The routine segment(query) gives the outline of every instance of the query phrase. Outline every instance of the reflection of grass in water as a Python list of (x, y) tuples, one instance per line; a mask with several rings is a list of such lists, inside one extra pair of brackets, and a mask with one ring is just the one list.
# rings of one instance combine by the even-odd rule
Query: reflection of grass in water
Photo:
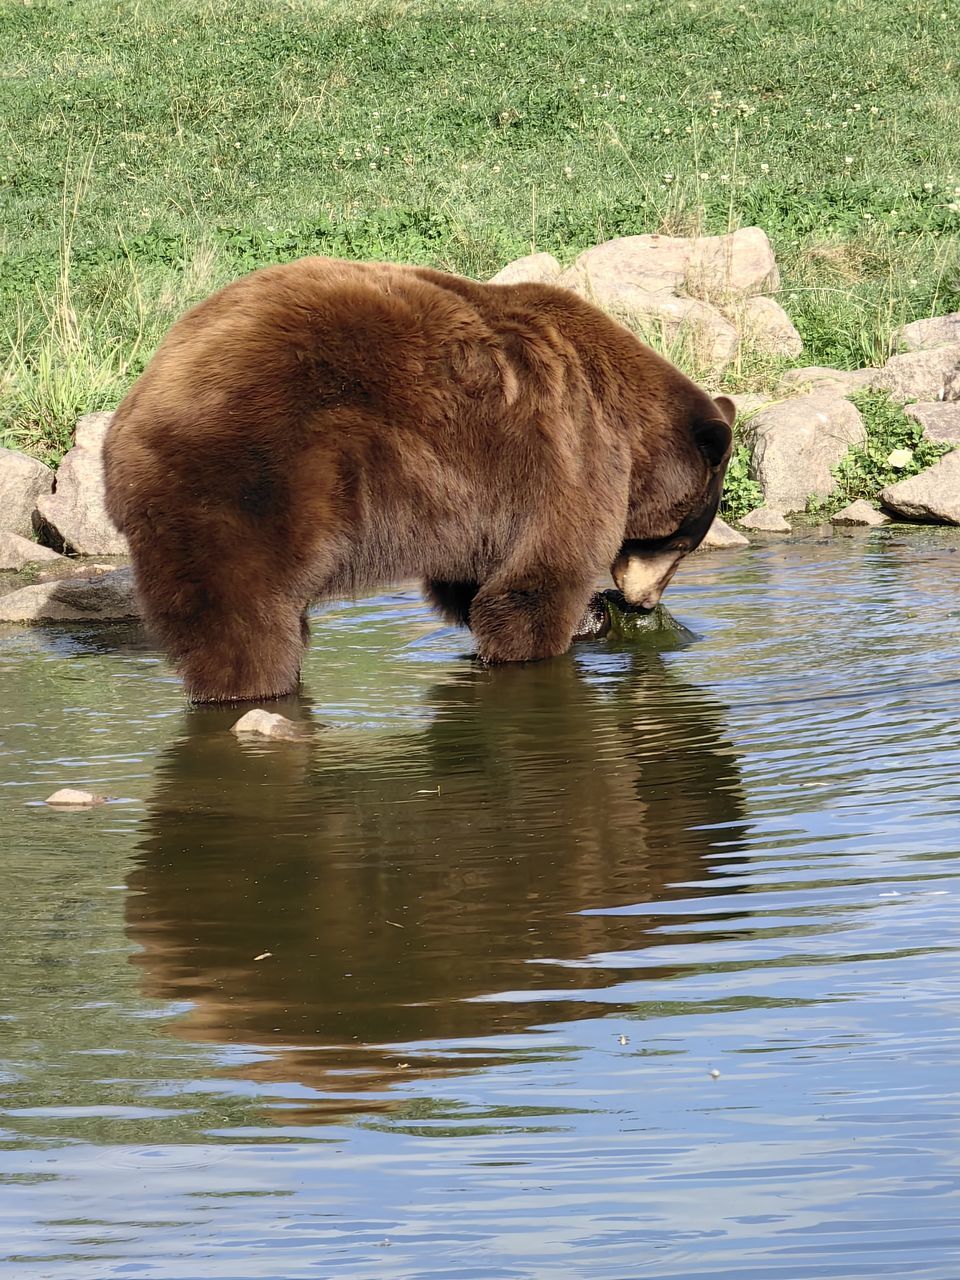
[(720, 232), (757, 223), (769, 232), (782, 263), (785, 305), (807, 342), (806, 362), (859, 365), (884, 353), (891, 325), (950, 307), (957, 297), (960, 86), (944, 69), (954, 16), (936, 6), (905, 8), (891, 0), (871, 4), (719, 0), (707, 13), (677, 2), (655, 7), (590, 0), (442, 5), (385, 0), (199, 4), (192, 0), (150, 0), (132, 7), (91, 0), (81, 6), (7, 5), (0, 16), (12, 84), (0, 159), (7, 194), (0, 268), (0, 325), (13, 349), (1, 392), (5, 436), (52, 455), (62, 449), (71, 416), (115, 401), (177, 312), (215, 285), (251, 267), (312, 253), (423, 262), (482, 277), (532, 247), (570, 256), (598, 240), (636, 232)]

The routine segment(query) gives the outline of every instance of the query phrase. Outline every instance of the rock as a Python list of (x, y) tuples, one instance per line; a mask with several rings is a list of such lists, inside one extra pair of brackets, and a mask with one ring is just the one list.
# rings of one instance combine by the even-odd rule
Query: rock
[(32, 585), (0, 597), (0, 622), (38, 623), (49, 622), (101, 622), (131, 619), (140, 616), (135, 597), (132, 570), (125, 568), (91, 578), (65, 578)]
[(68, 808), (83, 808), (96, 806), (106, 802), (106, 797), (88, 791), (69, 788), (63, 788), (54, 793), (46, 799), (44, 803), (50, 806)]
[(738, 296), (743, 297), (766, 291), (775, 291), (779, 286), (777, 267), (769, 239), (760, 228), (752, 227), (723, 236), (688, 238), (648, 235), (623, 237), (592, 247), (580, 255), (570, 269), (563, 274), (562, 283), (579, 291), (590, 286), (599, 294), (624, 285), (643, 292), (685, 293), (700, 298)]
[(899, 328), (893, 335), (894, 346), (904, 351), (911, 352), (932, 349), (943, 345), (960, 343), (960, 312), (916, 321)]
[(960, 525), (960, 449), (946, 454), (931, 467), (917, 475), (906, 479), (884, 489), (880, 496), (884, 506), (907, 519)]
[(35, 530), (35, 513), (38, 499), (43, 495), (49, 494), (53, 486), (54, 474), (52, 469), (33, 457), (13, 450), (0, 448), (0, 531), (13, 533), (29, 539)]
[(231, 732), (240, 737), (247, 736), (262, 737), (277, 740), (303, 740), (311, 734), (310, 726), (296, 723), (277, 713), (271, 713), (263, 709), (259, 708), (247, 712), (231, 728)]
[(784, 512), (804, 510), (809, 496), (828, 497), (837, 486), (832, 471), (851, 447), (866, 443), (866, 432), (859, 413), (848, 400), (826, 391), (783, 401), (763, 409), (742, 426), (744, 436), (753, 441), (752, 475), (762, 486), (766, 506)]
[(104, 437), (112, 416), (108, 413), (95, 413), (81, 418), (77, 424), (75, 445), (65, 456), (58, 469), (53, 493), (37, 499), (37, 507), (49, 541), (81, 555), (123, 555), (127, 553), (127, 542), (111, 523), (105, 508), (102, 469), (102, 450)]
[(769, 507), (763, 506), (752, 511), (742, 518), (740, 522), (744, 527), (765, 532), (779, 532), (788, 533), (792, 532), (792, 527), (780, 512)]
[(741, 341), (754, 351), (765, 354), (793, 357), (799, 355), (803, 348), (801, 336), (782, 307), (773, 298), (756, 296), (747, 300), (739, 312), (738, 318)]
[(835, 514), (831, 519), (831, 524), (846, 526), (879, 526), (889, 523), (889, 516), (875, 509), (867, 502), (861, 499), (854, 502)]
[(704, 539), (696, 550), (698, 553), (703, 551), (749, 546), (749, 539), (726, 523), (721, 517), (717, 516), (714, 520)]
[(960, 341), (952, 344), (892, 357), (873, 377), (871, 384), (874, 388), (887, 391), (892, 400), (902, 403), (908, 401), (930, 401), (960, 398), (960, 381), (957, 377), (960, 366)]
[(63, 562), (64, 558), (54, 551), (18, 534), (0, 532), (0, 570), (20, 570), (28, 565), (46, 562)]
[(738, 421), (751, 417), (759, 410), (773, 403), (773, 396), (753, 393), (742, 393), (728, 396), (734, 403)]
[(913, 418), (922, 424), (924, 437), (934, 442), (960, 446), (960, 402), (954, 401), (917, 402), (907, 406), (904, 411), (906, 415)]
[(870, 387), (878, 370), (871, 368), (847, 371), (815, 366), (787, 370), (780, 379), (780, 389), (794, 394), (802, 390), (826, 390), (842, 396), (847, 396)]
[(507, 264), (489, 280), (490, 284), (542, 283), (555, 283), (559, 278), (563, 269), (560, 263), (553, 255), (546, 253), (535, 253), (515, 260)]

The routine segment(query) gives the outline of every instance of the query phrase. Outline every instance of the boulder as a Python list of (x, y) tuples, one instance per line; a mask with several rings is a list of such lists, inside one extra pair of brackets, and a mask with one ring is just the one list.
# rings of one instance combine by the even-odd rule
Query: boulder
[(559, 278), (563, 269), (560, 263), (553, 255), (541, 252), (522, 257), (507, 264), (490, 279), (489, 283), (496, 284), (541, 283), (555, 283)]
[(831, 518), (831, 523), (840, 526), (879, 526), (889, 523), (889, 516), (877, 510), (864, 500), (860, 499), (845, 507)]
[(0, 570), (20, 570), (28, 565), (49, 562), (63, 562), (64, 558), (54, 551), (31, 540), (14, 533), (0, 532)]
[(772, 403), (774, 398), (770, 395), (763, 395), (755, 393), (741, 393), (728, 396), (734, 403), (738, 421), (753, 416), (756, 412)]
[(688, 238), (648, 235), (631, 236), (612, 240), (586, 250), (561, 277), (561, 283), (590, 299), (601, 299), (622, 288), (642, 293), (684, 293), (700, 298), (744, 297), (779, 288), (779, 277), (771, 245), (761, 228), (751, 227), (723, 236)]
[(960, 449), (943, 455), (934, 465), (915, 476), (906, 479), (884, 489), (880, 495), (883, 506), (907, 519), (960, 525)]
[(842, 396), (848, 396), (856, 392), (870, 387), (878, 370), (871, 368), (847, 371), (815, 366), (810, 366), (787, 370), (781, 377), (779, 386), (781, 390), (794, 394), (802, 390), (821, 390), (830, 391)]
[(895, 348), (909, 352), (932, 349), (943, 345), (960, 343), (960, 312), (947, 315), (920, 320), (906, 325), (895, 331), (893, 338)]
[(924, 436), (931, 441), (960, 447), (960, 402), (956, 401), (919, 402), (906, 406), (904, 413), (922, 424)]
[(738, 317), (741, 340), (749, 349), (764, 354), (792, 357), (799, 355), (803, 347), (801, 336), (785, 311), (773, 298), (756, 296), (747, 300), (739, 311)]
[(930, 401), (960, 398), (960, 380), (956, 377), (960, 370), (960, 342), (892, 357), (874, 376), (871, 382), (871, 387), (887, 391), (892, 399), (901, 403), (909, 401)]
[(742, 426), (744, 437), (753, 442), (751, 474), (762, 486), (766, 506), (782, 512), (803, 510), (809, 497), (828, 497), (837, 486), (832, 471), (851, 447), (866, 443), (866, 432), (859, 413), (848, 400), (826, 391), (780, 402), (763, 409)]
[(312, 731), (311, 726), (294, 722), (279, 714), (269, 712), (261, 708), (257, 708), (246, 713), (231, 727), (231, 732), (239, 737), (250, 736), (267, 738), (277, 740), (302, 740), (310, 735)]
[(765, 506), (756, 509), (744, 516), (739, 523), (747, 528), (767, 532), (777, 532), (788, 533), (792, 532), (792, 528), (780, 511)]
[(36, 528), (35, 514), (38, 500), (51, 491), (54, 481), (54, 471), (35, 458), (20, 452), (0, 447), (0, 531), (12, 533), (29, 539)]
[(745, 546), (749, 545), (749, 539), (726, 523), (721, 517), (717, 516), (700, 545), (696, 548), (696, 552)]
[(123, 555), (127, 553), (127, 542), (111, 523), (105, 508), (102, 463), (103, 440), (112, 415), (108, 413), (95, 413), (81, 418), (77, 424), (75, 445), (65, 456), (58, 469), (53, 493), (42, 497), (37, 502), (37, 509), (45, 526), (44, 537), (54, 545), (81, 555)]
[(132, 570), (125, 568), (92, 578), (66, 578), (35, 584), (0, 597), (0, 622), (36, 623), (55, 622), (102, 622), (133, 619), (140, 615), (135, 596)]

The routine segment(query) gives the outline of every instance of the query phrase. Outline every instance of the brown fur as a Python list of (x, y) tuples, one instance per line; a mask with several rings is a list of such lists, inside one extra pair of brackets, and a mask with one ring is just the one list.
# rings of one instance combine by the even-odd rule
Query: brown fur
[(484, 661), (507, 662), (549, 657), (567, 650), (598, 576), (622, 561), (684, 554), (700, 541), (716, 510), (730, 446), (731, 402), (716, 401), (604, 314), (567, 291), (546, 285), (485, 285), (424, 269), (313, 258), (253, 273), (198, 304), (176, 323), (115, 415), (105, 446), (108, 512), (129, 540), (145, 614), (198, 702), (281, 696), (296, 686), (306, 633), (305, 610), (312, 600), (350, 595), (409, 576), (424, 578), (428, 596), (448, 620), (470, 625)]

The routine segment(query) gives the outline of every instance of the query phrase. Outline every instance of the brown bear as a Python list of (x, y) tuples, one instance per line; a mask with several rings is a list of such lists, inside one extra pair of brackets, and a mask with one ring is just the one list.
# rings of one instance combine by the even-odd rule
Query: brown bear
[(715, 515), (731, 446), (732, 402), (710, 396), (610, 317), (565, 289), (540, 284), (486, 285), (429, 269), (309, 258), (256, 272), (221, 289), (178, 319), (113, 417), (104, 454), (108, 511), (129, 542), (145, 618), (177, 665), (193, 701), (255, 700), (286, 694), (297, 686), (310, 601), (347, 596), (412, 576), (425, 580), (427, 596), (447, 620), (471, 627), (481, 660), (495, 663), (546, 658), (568, 650), (600, 574), (611, 572), (630, 603), (652, 608), (683, 556), (698, 545)]

